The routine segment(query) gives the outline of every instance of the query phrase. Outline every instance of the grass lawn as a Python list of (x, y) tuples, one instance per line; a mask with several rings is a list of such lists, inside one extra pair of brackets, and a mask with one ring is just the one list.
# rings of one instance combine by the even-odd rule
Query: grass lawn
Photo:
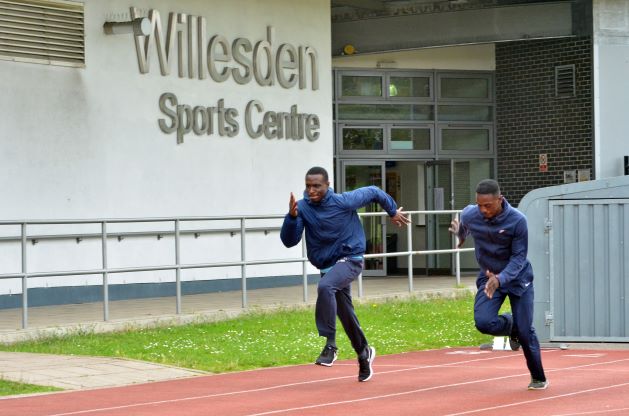
[[(251, 312), (234, 319), (216, 322), (102, 334), (85, 333), (0, 346), (0, 350), (57, 354), (105, 356), (129, 358), (218, 373), (266, 367), (313, 363), (326, 341), (317, 335), (314, 320), (314, 307), (306, 308), (289, 308), (272, 312)], [(379, 355), (448, 347), (475, 346), (492, 341), (491, 337), (478, 333), (473, 324), (473, 294), (461, 298), (422, 300), (411, 299), (382, 302), (360, 302), (356, 304), (356, 313), (371, 345), (375, 346)], [(60, 390), (53, 387), (16, 383), (0, 379), (0, 396)], [(339, 322), (337, 340), (340, 359), (355, 358), (355, 354)]]
[[(254, 312), (226, 321), (104, 334), (81, 334), (0, 346), (0, 350), (64, 354), (124, 357), (213, 372), (224, 372), (314, 362), (325, 342), (316, 332), (313, 307), (264, 313)], [(475, 346), (491, 341), (491, 337), (478, 333), (473, 324), (473, 296), (458, 299), (410, 300), (389, 301), (385, 303), (357, 303), (356, 311), (362, 326), (371, 345), (375, 346), (379, 355), (446, 347)], [(339, 323), (337, 343), (340, 359), (356, 357)]]
[(56, 391), (60, 391), (61, 389), (54, 387), (33, 385), (31, 384), (18, 383), (1, 379), (0, 380), (0, 396), (27, 394), (45, 392)]

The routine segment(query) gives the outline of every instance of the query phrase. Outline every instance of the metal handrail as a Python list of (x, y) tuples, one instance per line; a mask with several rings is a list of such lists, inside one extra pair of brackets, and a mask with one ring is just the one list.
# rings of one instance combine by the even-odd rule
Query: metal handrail
[[(302, 238), (302, 257), (293, 258), (258, 260), (247, 260), (246, 251), (246, 233), (280, 229), (280, 227), (246, 227), (246, 220), (273, 219), (282, 219), (285, 215), (263, 215), (218, 217), (182, 217), (121, 219), (33, 220), (0, 221), (0, 226), (19, 225), (21, 230), (19, 237), (3, 237), (0, 241), (20, 241), (21, 249), (22, 271), (18, 273), (0, 274), (0, 280), (20, 278), (22, 282), (22, 328), (28, 328), (28, 278), (91, 275), (102, 275), (103, 297), (103, 320), (109, 321), (109, 284), (108, 279), (110, 274), (136, 272), (176, 270), (176, 313), (181, 314), (181, 270), (222, 267), (241, 267), (242, 308), (247, 308), (247, 266), (302, 262), (303, 301), (308, 302), (308, 283), (305, 239)], [(101, 238), (102, 268), (86, 270), (67, 270), (29, 273), (27, 269), (27, 252), (26, 247), (29, 240), (35, 245), (37, 238), (49, 240), (75, 238), (79, 243), (82, 238)], [(135, 267), (109, 268), (108, 263), (107, 241), (111, 238), (120, 238), (121, 235), (137, 237), (173, 235), (175, 244), (175, 264)], [(241, 261), (180, 264), (180, 239), (183, 234), (195, 234), (206, 231), (239, 234), (241, 239)], [(460, 249), (456, 248), (457, 238), (453, 237), (454, 249), (432, 250), (412, 250), (412, 222), (407, 225), (408, 251), (389, 253), (378, 253), (366, 254), (364, 258), (408, 257), (409, 292), (413, 292), (413, 270), (412, 263), (414, 255), (421, 255), (455, 253), (454, 259), (456, 272), (457, 285), (460, 284), (460, 253), (474, 250), (472, 248)], [(61, 224), (71, 225), (84, 224), (101, 224), (101, 233), (50, 234), (35, 236), (27, 234), (28, 225), (58, 225)], [(153, 222), (169, 222), (174, 224), (174, 230), (108, 233), (106, 225), (120, 223), (151, 223)], [(181, 230), (181, 222), (206, 221), (230, 221), (240, 221), (240, 228), (189, 230)], [(459, 210), (444, 210), (440, 211), (404, 211), (411, 220), (413, 215), (441, 215), (448, 214), (458, 218)], [(385, 212), (359, 213), (360, 217), (385, 216)], [(358, 277), (359, 297), (363, 297), (362, 274)]]

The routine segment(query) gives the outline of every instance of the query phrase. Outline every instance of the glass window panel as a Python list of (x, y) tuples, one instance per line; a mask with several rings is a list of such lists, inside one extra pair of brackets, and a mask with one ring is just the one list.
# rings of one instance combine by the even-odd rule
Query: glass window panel
[(338, 120), (394, 120), (398, 121), (415, 120), (426, 120), (430, 121), (434, 120), (434, 106), (430, 105), (393, 104), (338, 104)]
[(430, 97), (430, 77), (390, 77), (389, 86), (389, 95), (392, 97)]
[(391, 135), (390, 150), (430, 150), (431, 137), (430, 136), (430, 129), (424, 128), (391, 128)]
[(348, 76), (342, 76), (342, 80), (341, 84), (342, 86), (341, 97), (382, 97), (382, 78), (379, 76)]
[[(374, 185), (382, 188), (382, 167), (379, 165), (360, 165), (354, 166), (350, 165), (345, 167), (345, 190), (348, 191), (356, 189), (360, 187)], [(361, 217), (366, 241), (366, 254), (383, 253), (383, 227), (381, 217), (375, 216)], [(384, 266), (383, 258), (374, 258), (372, 259), (365, 259), (365, 270), (382, 270)], [(358, 209), (358, 212), (376, 212), (380, 211), (380, 206), (376, 203), (372, 203), (364, 207)]]
[(413, 120), (431, 121), (434, 120), (434, 105), (413, 105)]
[(485, 129), (444, 129), (441, 131), (442, 139), (442, 150), (483, 151), (488, 151), (490, 143), (489, 131)]
[(343, 135), (343, 150), (383, 150), (383, 130), (380, 128), (344, 128), (342, 133)]
[(439, 108), (439, 116), (438, 114), (439, 121), (484, 121), (482, 122), (492, 121), (492, 106), (476, 106), (454, 105), (440, 105)]
[(441, 98), (466, 98), (489, 99), (489, 78), (453, 78), (445, 77), (440, 79), (440, 90)]

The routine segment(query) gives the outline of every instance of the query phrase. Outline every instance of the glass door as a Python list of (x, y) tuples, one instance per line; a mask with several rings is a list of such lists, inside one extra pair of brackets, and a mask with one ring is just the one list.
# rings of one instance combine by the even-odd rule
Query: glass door
[[(476, 203), (476, 195), (475, 190), (477, 185), (481, 180), (493, 177), (492, 172), (493, 161), (490, 159), (470, 159), (466, 160), (453, 160), (453, 209), (461, 210), (468, 205)], [(468, 252), (460, 254), (461, 265), (461, 269), (466, 270), (476, 270), (478, 266), (473, 252)], [(474, 247), (473, 238), (468, 238), (463, 246), (466, 248)]]
[[(453, 205), (452, 167), (451, 161), (436, 161), (426, 163), (426, 192), (427, 210), (451, 210)], [(428, 215), (426, 221), (427, 230), (426, 235), (427, 239), (426, 244), (428, 250), (450, 249), (452, 245), (452, 238), (448, 230), (451, 220), (449, 215)], [(445, 274), (450, 272), (451, 268), (451, 255), (447, 253), (445, 254), (436, 254), (428, 255), (427, 264), (428, 274)]]
[[(361, 187), (374, 185), (385, 190), (385, 162), (371, 161), (342, 161), (341, 166), (342, 175), (341, 178), (341, 192), (350, 191)], [(383, 253), (386, 242), (385, 236), (386, 228), (386, 216), (371, 216), (367, 217), (362, 217), (363, 226), (366, 239), (366, 254)], [(384, 258), (374, 258), (372, 259), (366, 259), (363, 275), (368, 276), (386, 276), (386, 262)], [(382, 210), (377, 203), (373, 203), (357, 211), (360, 212), (378, 212)]]

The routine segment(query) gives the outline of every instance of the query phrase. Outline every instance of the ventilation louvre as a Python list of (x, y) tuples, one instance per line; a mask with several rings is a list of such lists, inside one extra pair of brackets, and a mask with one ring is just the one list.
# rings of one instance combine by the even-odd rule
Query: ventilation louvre
[(575, 81), (575, 65), (574, 64), (570, 65), (556, 66), (555, 69), (555, 96), (558, 98), (568, 98), (575, 97), (575, 88), (576, 90)]
[(44, 0), (0, 0), (0, 59), (79, 67), (85, 67), (84, 32), (84, 3), (59, 0), (52, 1)]

